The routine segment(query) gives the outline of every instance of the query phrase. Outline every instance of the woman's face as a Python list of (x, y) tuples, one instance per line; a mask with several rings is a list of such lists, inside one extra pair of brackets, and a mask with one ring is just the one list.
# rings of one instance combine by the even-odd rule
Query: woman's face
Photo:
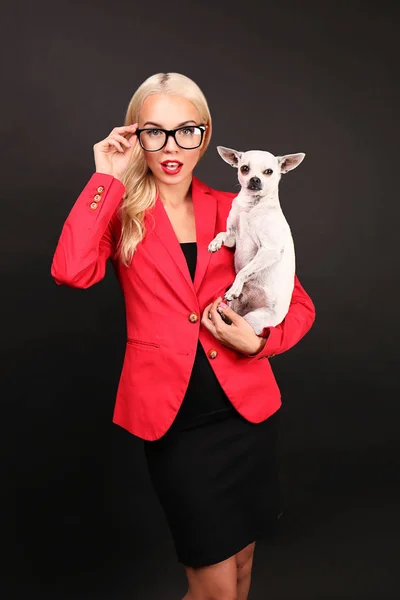
[[(183, 97), (161, 94), (149, 96), (143, 104), (138, 118), (139, 128), (158, 128), (170, 130), (186, 125), (198, 125), (202, 124), (198, 110), (190, 101)], [(173, 137), (169, 136), (166, 144), (161, 150), (153, 152), (143, 151), (148, 165), (157, 181), (165, 184), (178, 184), (189, 178), (200, 157), (201, 146), (194, 149), (183, 149), (177, 145)], [(170, 167), (161, 163), (176, 162), (183, 164), (178, 169)], [(152, 135), (157, 135), (156, 130)], [(204, 145), (204, 136), (202, 143)]]

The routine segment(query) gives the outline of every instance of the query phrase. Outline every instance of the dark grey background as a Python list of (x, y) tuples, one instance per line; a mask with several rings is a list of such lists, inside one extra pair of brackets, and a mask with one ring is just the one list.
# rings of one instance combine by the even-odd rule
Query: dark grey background
[(186, 591), (185, 574), (175, 558), (170, 534), (148, 479), (140, 441), (110, 422), (126, 339), (123, 301), (111, 268), (105, 280), (85, 292), (56, 286), (50, 275), (50, 263), (63, 222), (94, 168), (92, 145), (123, 121), (126, 107), (138, 84), (155, 72), (179, 71), (198, 82), (209, 101), (214, 127), (211, 145), (195, 173), (214, 188), (235, 190), (235, 172), (219, 159), (215, 146), (221, 144), (242, 150), (265, 149), (278, 154), (303, 151), (308, 155), (302, 165), (281, 180), (281, 203), (295, 238), (299, 279), (316, 303), (317, 319), (311, 332), (291, 351), (272, 360), (284, 401), (280, 448), (282, 483), (287, 509), (274, 544), (258, 542), (250, 598), (395, 598), (400, 592), (396, 578), (398, 526), (398, 340), (399, 336), (398, 199), (398, 2), (245, 2), (234, 7), (226, 2), (91, 2), (16, 2), (3, 13), (1, 118), (2, 290), (7, 302), (2, 329), (3, 407), (2, 439), (6, 461), (5, 526), (17, 558), (18, 583), (7, 596), (69, 599), (182, 598)]

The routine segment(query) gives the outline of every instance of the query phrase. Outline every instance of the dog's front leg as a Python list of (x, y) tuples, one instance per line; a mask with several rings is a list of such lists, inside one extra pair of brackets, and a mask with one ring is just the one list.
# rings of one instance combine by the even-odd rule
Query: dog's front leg
[(244, 284), (259, 271), (270, 266), (271, 266), (281, 258), (282, 251), (280, 250), (261, 247), (250, 262), (238, 272), (232, 285), (226, 293), (224, 298), (228, 301), (238, 298), (242, 291)]
[(228, 247), (233, 247), (236, 242), (236, 236), (234, 228), (229, 229), (225, 232), (220, 232), (210, 243), (208, 247), (208, 252), (215, 252), (219, 250), (223, 244)]
[(234, 204), (231, 209), (227, 219), (226, 232), (220, 232), (210, 243), (208, 247), (208, 252), (215, 252), (219, 250), (223, 244), (228, 247), (234, 247), (236, 242), (236, 230), (237, 210)]
[(225, 245), (225, 241), (229, 235), (229, 233), (227, 232), (221, 232), (217, 234), (217, 236), (209, 243), (208, 247), (208, 251), (211, 252), (215, 252), (219, 250), (224, 243)]

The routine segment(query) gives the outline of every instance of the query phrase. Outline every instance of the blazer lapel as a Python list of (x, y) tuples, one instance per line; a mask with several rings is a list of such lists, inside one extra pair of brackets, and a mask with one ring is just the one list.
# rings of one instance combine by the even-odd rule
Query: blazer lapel
[[(182, 274), (193, 291), (193, 284), (184, 254), (183, 253), (171, 223), (159, 196), (158, 195), (152, 212), (154, 219), (154, 232), (162, 243), (164, 247), (180, 270)], [(164, 262), (161, 258), (158, 263), (162, 263)]]
[(197, 251), (197, 260), (194, 281), (195, 292), (199, 289), (205, 274), (212, 254), (208, 250), (208, 245), (215, 236), (215, 231), (217, 212), (217, 203), (216, 199), (212, 194), (210, 188), (198, 179), (193, 176), (192, 181), (192, 197), (194, 209), (196, 229)]
[[(192, 176), (192, 197), (195, 219), (197, 250), (197, 258), (194, 282), (192, 282), (186, 260), (166, 211), (159, 196), (157, 196), (155, 204), (151, 212), (153, 216), (147, 215), (145, 221), (147, 230), (155, 233), (193, 291), (197, 292), (203, 279), (212, 254), (208, 252), (208, 245), (215, 235), (215, 230), (217, 211), (217, 202), (210, 189), (196, 177)], [(165, 271), (164, 261), (160, 259), (159, 264), (160, 268)]]

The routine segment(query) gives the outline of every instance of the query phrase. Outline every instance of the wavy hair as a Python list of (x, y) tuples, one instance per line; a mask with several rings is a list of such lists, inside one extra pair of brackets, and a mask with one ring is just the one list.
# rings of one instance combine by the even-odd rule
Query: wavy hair
[[(144, 153), (138, 143), (133, 150), (131, 161), (123, 176), (122, 181), (125, 187), (125, 191), (119, 213), (122, 227), (118, 248), (118, 254), (124, 266), (129, 266), (137, 246), (144, 237), (145, 233), (144, 219), (146, 211), (154, 206), (157, 196), (157, 186), (153, 173), (148, 169)], [(201, 121), (209, 126), (206, 131), (200, 153), (201, 159), (209, 144), (212, 131), (212, 121), (207, 101), (203, 93), (196, 83), (186, 76), (178, 73), (159, 73), (151, 76), (142, 83), (131, 98), (126, 113), (124, 125), (129, 125), (139, 121), (139, 113), (144, 102), (149, 96), (157, 94), (165, 94), (183, 97), (192, 102), (199, 112)]]

